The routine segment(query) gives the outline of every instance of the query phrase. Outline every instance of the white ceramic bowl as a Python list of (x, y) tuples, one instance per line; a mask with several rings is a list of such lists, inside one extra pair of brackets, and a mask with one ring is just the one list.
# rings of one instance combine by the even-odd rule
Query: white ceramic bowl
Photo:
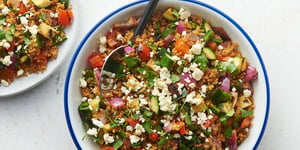
[(31, 74), (25, 77), (22, 77), (14, 80), (8, 87), (2, 86), (0, 86), (0, 98), (3, 97), (7, 97), (13, 95), (19, 94), (28, 90), (38, 85), (48, 78), (48, 77), (56, 71), (58, 67), (68, 59), (76, 47), (73, 47), (73, 43), (76, 39), (76, 32), (77, 34), (79, 19), (78, 21), (77, 1), (75, 0), (69, 0), (70, 5), (72, 5), (72, 10), (74, 15), (74, 19), (71, 26), (66, 27), (65, 31), (68, 38), (63, 44), (59, 46), (59, 52), (56, 59), (52, 61), (49, 62), (47, 68), (43, 73), (35, 74)]
[[(233, 41), (238, 42), (243, 55), (247, 57), (248, 61), (257, 68), (259, 74), (258, 79), (254, 81), (253, 86), (255, 91), (254, 98), (256, 107), (254, 111), (253, 127), (250, 130), (250, 135), (237, 149), (256, 149), (261, 141), (266, 125), (268, 117), (270, 96), (268, 79), (265, 67), (262, 59), (257, 48), (246, 32), (231, 18), (219, 10), (202, 2), (189, 0), (176, 1), (172, 0), (161, 0), (155, 10), (163, 10), (168, 7), (183, 8), (190, 11), (194, 14), (198, 14), (206, 19), (210, 20), (213, 26), (222, 26), (227, 32)], [(97, 145), (93, 143), (91, 139), (88, 138), (84, 140), (81, 139), (85, 135), (85, 131), (79, 116), (77, 108), (81, 102), (81, 95), (79, 85), (79, 80), (81, 77), (81, 73), (87, 65), (87, 58), (97, 47), (97, 41), (101, 35), (105, 35), (107, 31), (111, 28), (114, 23), (127, 20), (131, 16), (136, 16), (142, 14), (147, 1), (143, 0), (129, 4), (118, 9), (99, 21), (84, 38), (77, 49), (70, 63), (65, 84), (65, 94), (64, 96), (65, 100), (64, 104), (66, 121), (72, 138), (77, 148), (86, 150), (93, 149), (97, 149)]]

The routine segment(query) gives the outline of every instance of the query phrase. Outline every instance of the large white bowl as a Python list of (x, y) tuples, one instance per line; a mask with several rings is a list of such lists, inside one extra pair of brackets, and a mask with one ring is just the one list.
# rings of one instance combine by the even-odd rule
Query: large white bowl
[(70, 58), (70, 56), (73, 52), (75, 47), (72, 46), (75, 44), (73, 44), (76, 39), (76, 34), (78, 29), (78, 25), (79, 21), (77, 15), (78, 17), (78, 12), (77, 10), (78, 6), (76, 0), (69, 0), (70, 5), (72, 5), (72, 10), (74, 15), (74, 19), (71, 26), (66, 27), (65, 31), (68, 38), (63, 44), (59, 46), (59, 51), (56, 59), (52, 61), (49, 62), (47, 68), (43, 73), (35, 74), (31, 74), (25, 77), (22, 77), (14, 80), (8, 87), (2, 86), (0, 86), (0, 98), (2, 97), (6, 97), (18, 94), (27, 91), (45, 81), (50, 75), (54, 73), (61, 64), (65, 62), (67, 58)]
[[(253, 86), (255, 91), (254, 98), (256, 106), (254, 112), (253, 126), (250, 130), (250, 135), (238, 148), (243, 150), (256, 149), (262, 139), (268, 118), (270, 96), (268, 79), (266, 69), (260, 54), (254, 43), (245, 31), (241, 27), (241, 26), (228, 16), (219, 10), (202, 2), (189, 0), (176, 1), (172, 0), (161, 0), (155, 10), (162, 10), (168, 7), (174, 7), (179, 8), (181, 7), (192, 12), (193, 14), (197, 14), (211, 21), (212, 25), (217, 26), (222, 26), (227, 32), (233, 41), (238, 42), (243, 55), (247, 57), (250, 63), (256, 67), (259, 75), (257, 80), (254, 81)], [(81, 95), (79, 85), (79, 80), (81, 77), (81, 72), (86, 68), (88, 56), (97, 48), (97, 41), (101, 35), (105, 35), (107, 31), (111, 28), (114, 23), (127, 20), (131, 16), (136, 16), (141, 15), (147, 2), (144, 0), (129, 4), (118, 9), (99, 21), (88, 33), (82, 41), (76, 51), (70, 63), (66, 78), (65, 87), (64, 104), (66, 121), (72, 138), (77, 148), (86, 150), (93, 149), (97, 149), (97, 145), (88, 138), (82, 141), (82, 137), (86, 134), (77, 109), (81, 102)]]

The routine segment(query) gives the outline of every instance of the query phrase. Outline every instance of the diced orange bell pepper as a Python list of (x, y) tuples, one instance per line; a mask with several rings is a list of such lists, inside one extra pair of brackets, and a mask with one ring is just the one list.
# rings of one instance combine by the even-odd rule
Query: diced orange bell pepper
[(175, 43), (175, 48), (180, 54), (180, 56), (183, 56), (189, 52), (190, 46), (182, 39), (177, 39)]
[(64, 25), (70, 25), (73, 18), (73, 13), (71, 11), (63, 10), (59, 10), (58, 21), (60, 23)]

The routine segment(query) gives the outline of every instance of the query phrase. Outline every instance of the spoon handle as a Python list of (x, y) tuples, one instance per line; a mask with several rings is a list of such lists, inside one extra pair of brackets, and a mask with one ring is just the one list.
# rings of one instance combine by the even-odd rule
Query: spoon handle
[(142, 33), (145, 27), (148, 22), (148, 21), (152, 15), (153, 12), (159, 0), (149, 0), (149, 4), (147, 5), (142, 17), (134, 33), (133, 38), (134, 38), (138, 35)]

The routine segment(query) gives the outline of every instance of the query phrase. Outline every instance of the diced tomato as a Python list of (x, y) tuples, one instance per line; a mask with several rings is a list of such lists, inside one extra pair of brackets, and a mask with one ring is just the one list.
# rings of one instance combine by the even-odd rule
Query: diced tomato
[(247, 116), (249, 117), (245, 117), (242, 122), (240, 128), (245, 128), (250, 126), (252, 118), (252, 116)]
[(15, 71), (13, 70), (11, 70), (6, 68), (4, 69), (0, 69), (0, 80), (4, 80), (10, 83), (11, 82), (14, 80)]
[(219, 61), (226, 61), (231, 57), (227, 56), (222, 56), (218, 55), (216, 56)]
[(102, 54), (96, 53), (95, 53), (91, 55), (90, 56), (88, 59), (89, 62), (92, 68), (98, 68), (103, 66), (104, 62), (104, 60), (102, 56), (100, 55)]
[(148, 61), (150, 58), (150, 48), (144, 44), (142, 44), (142, 49), (139, 53), (139, 55), (142, 61)]
[(42, 53), (38, 54), (40, 55), (35, 55), (33, 59), (34, 63), (38, 65), (39, 66), (45, 66), (48, 62), (48, 60), (46, 56)]
[(202, 125), (206, 128), (207, 128), (211, 126), (218, 118), (218, 116), (214, 115), (213, 114), (213, 118), (208, 120), (206, 120), (206, 122)]
[(59, 10), (58, 21), (60, 24), (66, 25), (70, 25), (73, 18), (73, 13), (71, 11), (63, 10)]
[(23, 14), (27, 12), (27, 9), (23, 2), (21, 2), (19, 7), (19, 11), (18, 14)]
[(102, 150), (114, 150), (114, 147), (103, 147)]
[(152, 141), (154, 142), (157, 141), (159, 136), (158, 133), (154, 132), (150, 134), (148, 134), (148, 138)]
[(134, 128), (136, 125), (137, 124), (140, 122), (137, 120), (132, 119), (134, 118), (129, 117), (125, 120)]
[(187, 42), (182, 39), (177, 39), (175, 43), (175, 49), (179, 52), (181, 56), (183, 56), (189, 52), (190, 46), (186, 43)]
[(187, 133), (189, 131), (187, 130), (186, 130), (185, 126), (185, 122), (181, 121), (177, 121), (179, 122), (171, 123), (171, 131), (179, 131), (180, 134), (183, 135)]

